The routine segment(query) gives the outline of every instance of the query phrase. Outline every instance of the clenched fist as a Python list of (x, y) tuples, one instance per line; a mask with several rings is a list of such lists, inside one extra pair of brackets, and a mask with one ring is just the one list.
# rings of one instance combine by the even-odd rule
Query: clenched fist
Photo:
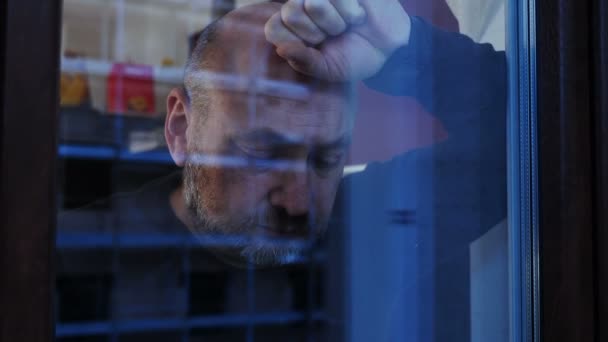
[(330, 81), (357, 81), (373, 76), (397, 48), (408, 44), (412, 22), (398, 0), (289, 0), (281, 6), (279, 12), (273, 15), (265, 25), (265, 34), (268, 41), (276, 46), (277, 53), (299, 72)]

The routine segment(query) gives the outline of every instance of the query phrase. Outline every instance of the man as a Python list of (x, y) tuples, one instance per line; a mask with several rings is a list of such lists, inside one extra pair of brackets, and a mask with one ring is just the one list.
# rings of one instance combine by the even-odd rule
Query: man
[[(397, 1), (351, 0), (291, 0), (282, 5), (271, 3), (250, 6), (231, 12), (205, 30), (187, 65), (183, 89), (173, 89), (167, 99), (166, 139), (175, 163), (184, 167), (183, 182), (170, 196), (170, 209), (179, 225), (185, 225), (195, 236), (216, 246), (207, 250), (222, 263), (238, 268), (250, 265), (259, 268), (284, 265), (306, 254), (332, 222), (347, 216), (352, 239), (365, 238), (369, 248), (352, 252), (367, 277), (372, 279), (377, 298), (370, 299), (370, 319), (362, 324), (370, 335), (358, 336), (363, 340), (468, 340), (467, 306), (460, 306), (467, 283), (464, 252), (467, 245), (505, 217), (505, 56), (460, 35), (437, 31), (417, 18), (410, 18)], [(332, 209), (340, 183), (353, 121), (355, 95), (351, 85), (362, 79), (370, 86), (389, 94), (414, 96), (443, 121), (451, 137), (440, 145), (399, 156), (388, 163), (370, 165), (366, 171), (343, 181), (341, 198), (348, 199), (347, 212)], [(396, 236), (405, 241), (403, 233), (391, 234), (394, 222), (386, 216), (402, 223), (415, 223), (417, 235), (406, 243), (394, 245)], [(395, 255), (400, 255), (395, 278), (382, 270)], [(403, 262), (417, 260), (418, 273), (403, 274)], [(405, 325), (417, 334), (397, 333), (386, 327)], [(414, 298), (420, 297), (418, 305), (397, 305), (399, 298)], [(426, 302), (446, 307), (436, 312), (426, 313)], [(408, 314), (421, 316), (418, 320), (399, 320)], [(439, 251), (431, 259), (426, 256), (432, 251)], [(364, 264), (380, 257), (377, 263)]]
[[(359, 236), (367, 242), (368, 257), (365, 250), (352, 250), (356, 274), (366, 262), (384, 255), (383, 261), (370, 265), (366, 277), (387, 280), (373, 283), (369, 290), (409, 298), (422, 297), (421, 302), (438, 303), (425, 315), (406, 302), (394, 313), (386, 313), (398, 301), (389, 295), (364, 307), (373, 313), (356, 326), (368, 326), (368, 341), (382, 336), (410, 336), (408, 332), (374, 331), (399, 317), (421, 317), (416, 340), (468, 340), (469, 311), (468, 245), (506, 217), (505, 54), (496, 52), (488, 45), (477, 45), (465, 36), (438, 31), (416, 18), (410, 18), (397, 1), (313, 0), (290, 0), (282, 5), (258, 5), (231, 13), (218, 22), (214, 38), (207, 39), (201, 61), (188, 64), (185, 94), (175, 89), (169, 97), (166, 137), (177, 165), (185, 165), (184, 194), (187, 209), (182, 218), (196, 234), (220, 233), (227, 236), (246, 235), (244, 247), (216, 253), (238, 265), (239, 256), (259, 265), (282, 264), (304, 251), (287, 242), (317, 235), (326, 228), (344, 162), (344, 145), (349, 139), (352, 93), (342, 93), (349, 83), (366, 80), (367, 85), (389, 94), (414, 96), (444, 123), (451, 137), (437, 146), (405, 154), (387, 163), (369, 166), (367, 171), (345, 180), (343, 188), (350, 191), (348, 212), (334, 213), (338, 221), (349, 214), (349, 231), (353, 239)], [(253, 80), (269, 80), (301, 85), (310, 90), (303, 102), (266, 93)], [(193, 76), (200, 69), (249, 81), (249, 87), (234, 92)], [(416, 234), (409, 239), (394, 233), (386, 218), (409, 223), (415, 220)], [(408, 276), (399, 271), (409, 260), (418, 260), (417, 268), (430, 270)], [(234, 168), (221, 163), (244, 157), (247, 166)], [(398, 269), (384, 269), (396, 254), (401, 256)], [(266, 45), (258, 30), (264, 20), (265, 33)], [(261, 161), (270, 161), (262, 171), (254, 166)], [(326, 173), (319, 173), (320, 165), (326, 165)], [(404, 242), (394, 246), (395, 238)]]
[(186, 70), (185, 89), (174, 89), (169, 96), (165, 132), (170, 152), (177, 164), (184, 167), (184, 186), (173, 202), (180, 218), (197, 236), (213, 234), (234, 239), (235, 248), (218, 248), (215, 253), (245, 266), (248, 259), (258, 266), (281, 264), (298, 256), (325, 230), (342, 173), (353, 120), (348, 83), (332, 83), (308, 77), (294, 70), (275, 53), (271, 44), (267, 43), (262, 30), (267, 19), (277, 11), (278, 3), (251, 6), (231, 12), (207, 29), (191, 57)]
[[(169, 148), (177, 164), (184, 167), (184, 187), (172, 202), (179, 216), (196, 234), (211, 233), (247, 237), (239, 253), (244, 257), (251, 257), (255, 264), (277, 264), (297, 251), (287, 246), (279, 247), (281, 238), (305, 238), (318, 235), (327, 225), (345, 159), (346, 145), (350, 138), (354, 97), (349, 88), (349, 84), (371, 77), (384, 67), (394, 73), (395, 69), (385, 65), (388, 58), (398, 59), (410, 41), (411, 19), (396, 0), (386, 2), (346, 0), (289, 0), (284, 5), (272, 4), (254, 5), (230, 13), (207, 29), (189, 61), (185, 78), (185, 89), (174, 89), (169, 96), (165, 132)], [(416, 77), (429, 79), (408, 87), (410, 80), (398, 70), (387, 80), (384, 72), (367, 82), (387, 92), (420, 91), (421, 99), (438, 115), (470, 109), (469, 117), (479, 111), (484, 96), (474, 79), (465, 89), (446, 94), (430, 92), (423, 88), (438, 78), (431, 74)], [(445, 79), (432, 86), (454, 88), (454, 70), (441, 70), (460, 66), (443, 65), (438, 61), (432, 65), (437, 73), (446, 72)], [(468, 119), (455, 115), (445, 118), (449, 129)], [(264, 81), (274, 82), (283, 95), (265, 91)], [(494, 87), (484, 90), (500, 93), (501, 74)], [(302, 90), (300, 98), (288, 96), (291, 88)], [(259, 28), (265, 23), (265, 38), (275, 46), (266, 43)], [(433, 99), (424, 98), (425, 93), (432, 93)], [(499, 110), (505, 103), (495, 102)], [(482, 77), (476, 73), (469, 77)], [(185, 205), (180, 205), (183, 196)]]
[[(298, 71), (331, 80), (364, 79), (372, 75), (381, 65), (380, 71), (364, 82), (369, 86), (388, 94), (413, 96), (444, 123), (449, 135), (448, 140), (434, 146), (410, 152), (385, 163), (371, 165), (363, 172), (345, 180), (342, 185), (347, 209), (338, 215), (346, 218), (349, 270), (343, 274), (349, 284), (349, 335), (352, 341), (472, 341), (474, 333), (482, 340), (506, 341), (508, 337), (507, 264), (494, 260), (494, 278), (486, 278), (484, 286), (498, 288), (490, 296), (504, 304), (489, 308), (485, 302), (481, 308), (485, 314), (503, 318), (486, 325), (482, 312), (474, 312), (472, 303), (479, 294), (472, 292), (470, 244), (495, 226), (502, 240), (507, 241), (503, 221), (506, 217), (506, 59), (504, 53), (494, 51), (490, 45), (478, 45), (467, 37), (434, 29), (419, 19), (411, 17), (409, 29), (398, 26), (406, 21), (396, 1), (305, 1), (291, 0), (267, 23), (267, 38), (277, 46), (277, 51)], [(406, 40), (398, 32), (409, 32)], [(472, 332), (481, 325), (482, 334)]]

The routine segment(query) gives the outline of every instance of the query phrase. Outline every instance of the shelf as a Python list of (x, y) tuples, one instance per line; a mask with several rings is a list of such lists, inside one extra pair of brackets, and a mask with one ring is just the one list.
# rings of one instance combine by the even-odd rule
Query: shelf
[(100, 159), (104, 160), (115, 159), (117, 156), (117, 149), (113, 147), (109, 146), (98, 146), (78, 145), (74, 145), (60, 144), (58, 151), (59, 156), (65, 158), (72, 158), (95, 159)]
[(175, 164), (169, 152), (167, 151), (150, 151), (146, 152), (134, 153), (127, 151), (123, 150), (118, 153), (118, 158), (119, 160), (139, 162), (163, 163), (168, 164)]
[(122, 234), (117, 235), (112, 233), (72, 233), (58, 232), (55, 246), (59, 249), (104, 249), (116, 247), (123, 248), (147, 248), (154, 247), (158, 248), (171, 247), (195, 247), (201, 244), (190, 234), (162, 234), (158, 233)]
[(172, 157), (168, 151), (152, 151), (137, 153), (133, 153), (120, 148), (108, 145), (90, 145), (68, 144), (59, 144), (58, 151), (59, 158), (78, 158), (85, 159), (108, 160), (114, 160), (134, 162), (173, 164)]
[[(149, 319), (111, 322), (63, 323), (56, 324), (56, 337), (71, 337), (97, 335), (102, 335), (114, 333), (122, 334), (127, 333), (147, 332), (156, 331), (166, 331), (201, 328), (230, 327), (253, 325), (282, 325), (299, 322), (306, 322), (309, 318), (306, 312), (285, 312), (283, 313), (251, 314), (238, 314), (194, 317), (182, 319), (169, 318), (165, 319)], [(323, 312), (317, 311), (312, 313), (312, 321), (326, 321), (326, 316)]]
[[(170, 248), (189, 248), (193, 249), (202, 248), (228, 246), (233, 246), (241, 242), (241, 239), (233, 239), (222, 236), (207, 235), (203, 237), (198, 237), (189, 233), (126, 233), (114, 234), (110, 232), (91, 233), (87, 232), (79, 233), (70, 233), (59, 231), (56, 240), (56, 247), (60, 250), (75, 250), (108, 249), (114, 248), (125, 249)], [(322, 260), (324, 256), (323, 252), (318, 251), (314, 253), (314, 260)], [(307, 261), (304, 258), (291, 261), (295, 263)], [(308, 245), (307, 241), (302, 241), (300, 246), (304, 248)], [(291, 241), (289, 245), (296, 245), (296, 242)]]
[[(85, 72), (89, 75), (100, 76), (106, 77), (110, 72), (114, 63), (110, 61), (82, 58), (64, 58), (61, 59), (61, 71), (69, 73), (80, 73)], [(155, 65), (151, 65), (153, 72), (154, 80), (158, 82), (168, 83), (177, 85), (182, 84), (184, 68), (183, 66), (175, 67), (164, 67)]]
[(127, 146), (131, 134), (138, 132), (156, 134), (164, 125), (164, 120), (157, 118), (151, 118), (116, 115), (105, 115), (89, 107), (88, 106), (61, 108), (60, 142), (58, 148), (58, 155), (63, 158), (73, 158), (107, 160), (118, 160), (136, 162), (144, 162), (168, 164), (173, 165), (173, 161), (167, 149), (159, 143), (157, 148), (141, 152), (131, 152)]

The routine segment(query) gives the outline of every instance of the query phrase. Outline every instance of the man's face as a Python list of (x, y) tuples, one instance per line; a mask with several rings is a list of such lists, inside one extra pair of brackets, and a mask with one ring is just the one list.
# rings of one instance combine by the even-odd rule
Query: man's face
[[(351, 126), (345, 92), (327, 87), (312, 91), (303, 99), (293, 99), (265, 94), (220, 90), (211, 90), (205, 113), (191, 113), (187, 133), (188, 158), (184, 170), (185, 198), (194, 220), (194, 228), (197, 233), (218, 235), (231, 238), (238, 246), (232, 250), (258, 265), (284, 263), (301, 254), (326, 229), (345, 161)], [(191, 106), (190, 111), (201, 110)]]

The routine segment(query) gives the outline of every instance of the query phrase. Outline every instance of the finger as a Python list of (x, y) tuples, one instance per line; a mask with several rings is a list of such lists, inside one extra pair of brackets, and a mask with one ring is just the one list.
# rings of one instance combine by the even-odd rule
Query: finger
[(329, 0), (336, 9), (344, 20), (348, 25), (354, 25), (362, 23), (365, 20), (366, 16), (365, 10), (363, 8), (358, 2), (357, 0)]
[(287, 28), (285, 26), (281, 18), (281, 14), (277, 12), (269, 19), (265, 25), (264, 29), (266, 38), (268, 42), (276, 46), (278, 46), (283, 43), (290, 42), (301, 42), (301, 39)]
[(306, 12), (304, 6), (304, 0), (290, 0), (281, 7), (281, 17), (284, 25), (300, 38), (310, 44), (315, 45), (320, 43), (326, 38), (326, 34), (316, 25)]
[(336, 36), (347, 30), (347, 25), (343, 18), (340, 15), (337, 9), (327, 0), (305, 0), (304, 6), (305, 10), (308, 15), (316, 25), (329, 35)]
[(309, 47), (297, 36), (284, 26), (281, 18), (280, 13), (275, 13), (268, 21), (265, 26), (266, 39), (271, 43), (277, 47), (276, 53), (284, 59), (297, 71), (307, 75), (323, 77), (328, 72), (326, 64), (323, 56), (319, 50)]
[(305, 45), (301, 42), (286, 42), (277, 47), (277, 53), (289, 63), (292, 68), (301, 73), (316, 77), (326, 78), (329, 76), (326, 62), (324, 57), (319, 50)]

